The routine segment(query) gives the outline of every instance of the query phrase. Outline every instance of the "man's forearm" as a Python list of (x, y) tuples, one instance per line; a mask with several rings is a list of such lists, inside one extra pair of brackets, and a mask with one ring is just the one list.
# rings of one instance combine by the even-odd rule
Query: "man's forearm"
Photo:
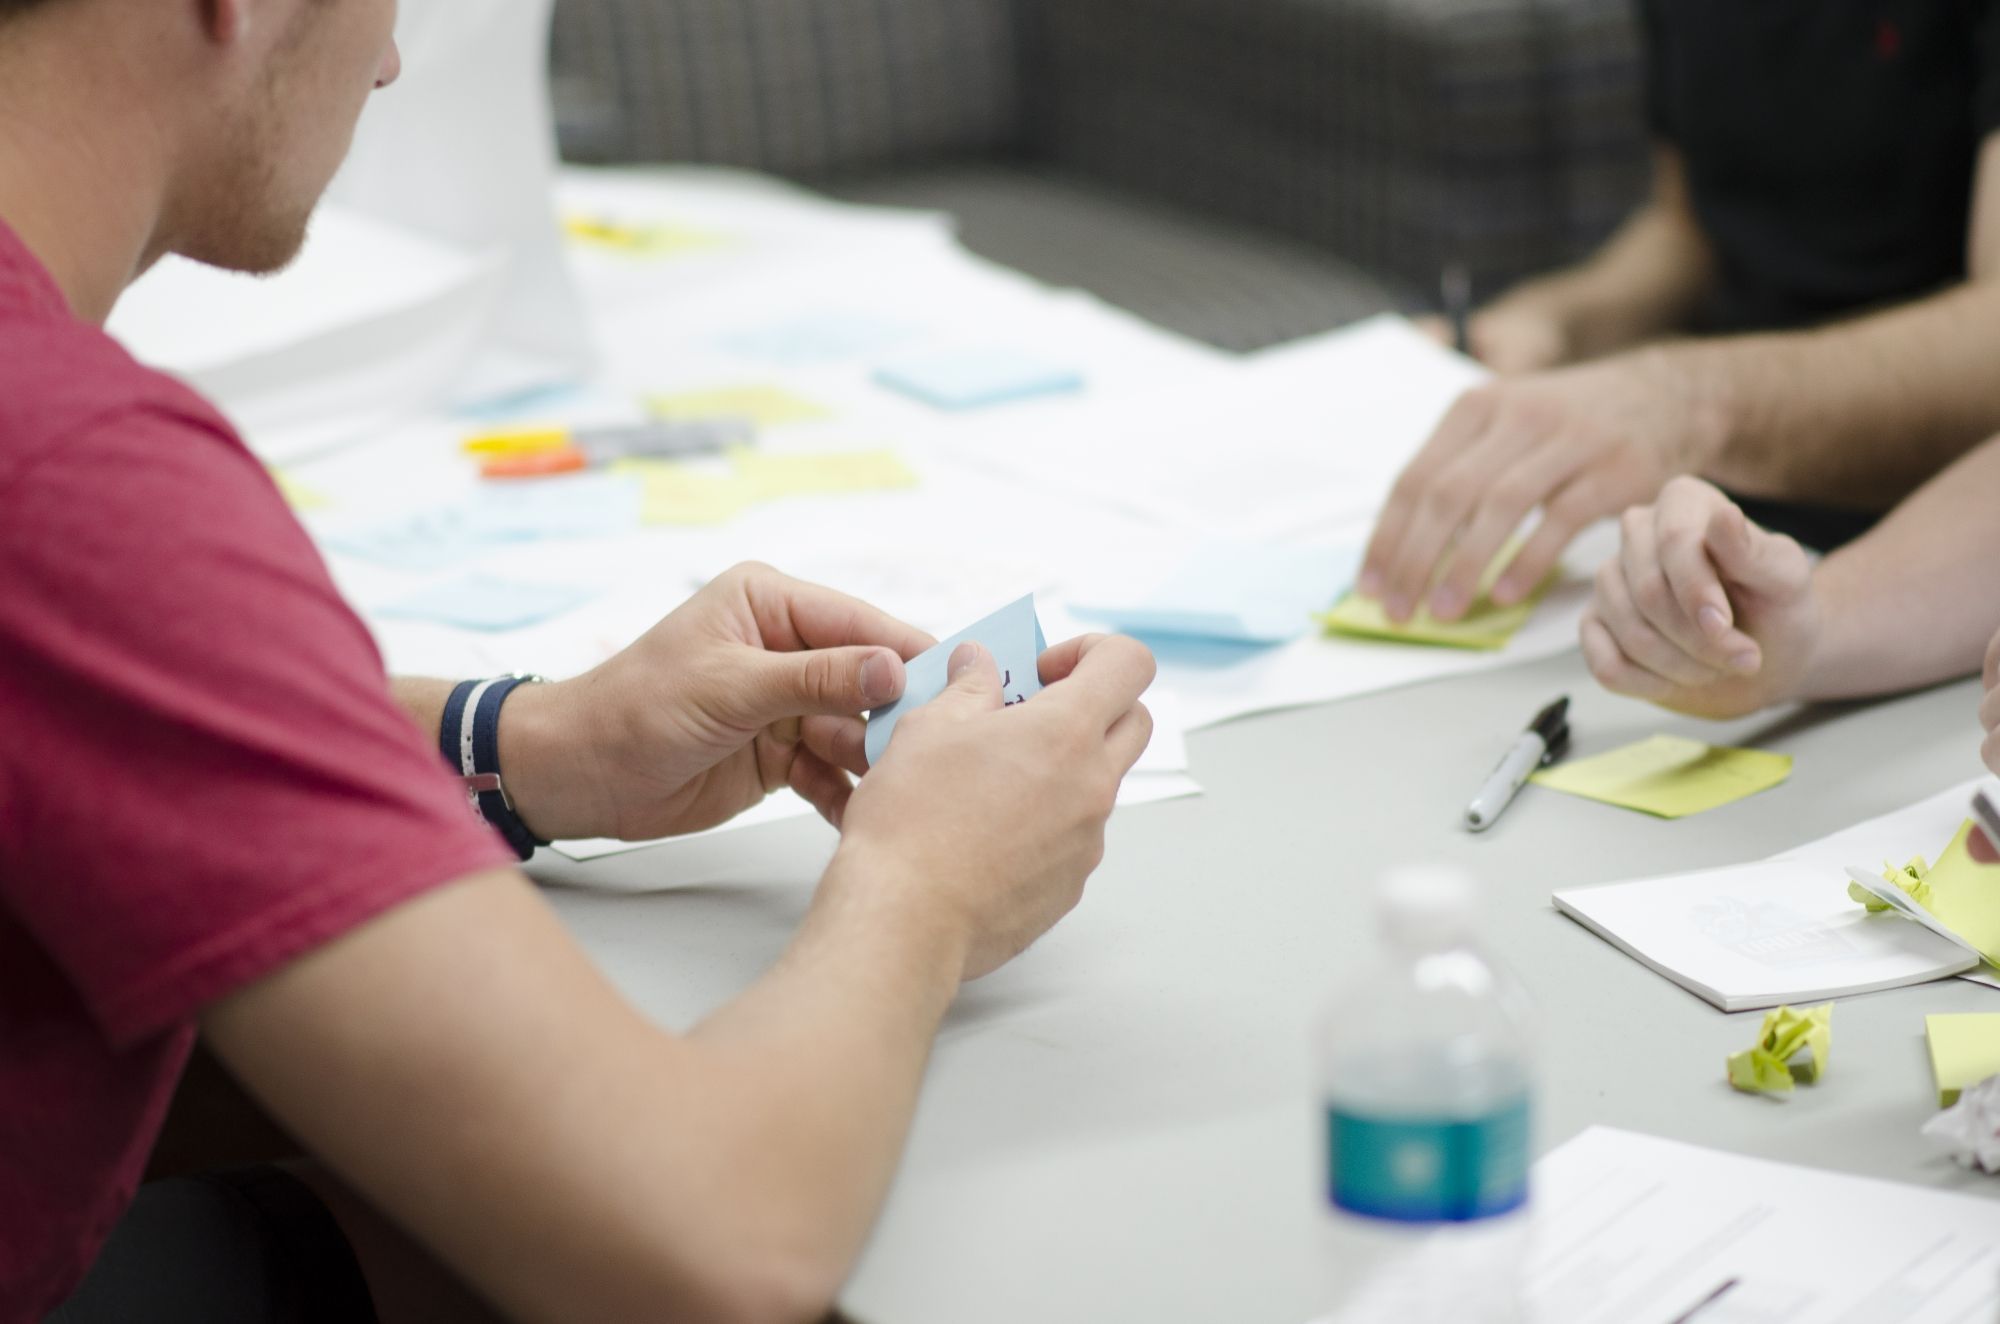
[(1961, 286), (1915, 304), (1816, 331), (1728, 338), (1673, 346), (1664, 351), (1695, 392), (1724, 404), (1726, 440), (1703, 474), (1730, 489), (1747, 495), (1883, 510), (2000, 427), (2000, 371), (1995, 370), (1993, 345), (2000, 342), (2000, 279)]
[(1686, 329), (1711, 286), (1714, 266), (1712, 250), (1694, 218), (1678, 153), (1662, 147), (1656, 155), (1654, 194), (1587, 262), (1521, 285), (1495, 304), (1538, 310), (1561, 324), (1573, 360), (1596, 358)]
[(1993, 494), (2000, 491), (2000, 438), (1995, 438), (1932, 479), (1866, 537), (1829, 557), (1815, 573), (1824, 624), (1803, 699), (1852, 698), (1913, 688), (1976, 672), (2000, 614), (2000, 577), (1991, 572), (2000, 562), (2000, 521), (1992, 517)]

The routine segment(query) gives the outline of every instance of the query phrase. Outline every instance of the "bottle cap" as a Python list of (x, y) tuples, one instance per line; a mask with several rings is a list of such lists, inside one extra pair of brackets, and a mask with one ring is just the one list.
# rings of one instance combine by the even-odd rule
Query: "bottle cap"
[(1429, 864), (1399, 867), (1383, 877), (1377, 903), (1384, 929), (1399, 942), (1432, 945), (1453, 943), (1470, 936), (1477, 910), (1478, 895), (1474, 879), (1465, 871), (1451, 866)]

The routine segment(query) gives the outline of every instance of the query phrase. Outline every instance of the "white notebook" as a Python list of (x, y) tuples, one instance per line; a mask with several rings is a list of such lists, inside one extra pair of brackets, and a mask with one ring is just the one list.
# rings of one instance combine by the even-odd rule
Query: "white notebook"
[(1649, 967), (1728, 1012), (1816, 1001), (1914, 984), (1976, 971), (1983, 965), (1975, 955), (1893, 913), (1871, 915), (1847, 895), (1847, 865), (1879, 868), (1884, 861), (1900, 864), (1916, 854), (1935, 860), (1967, 817), (1976, 780), (1760, 863), (1556, 892), (1555, 907)]

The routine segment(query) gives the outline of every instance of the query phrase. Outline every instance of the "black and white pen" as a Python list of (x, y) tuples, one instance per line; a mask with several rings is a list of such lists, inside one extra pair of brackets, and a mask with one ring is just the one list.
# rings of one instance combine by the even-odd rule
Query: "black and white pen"
[(1472, 832), (1484, 831), (1495, 823), (1534, 772), (1553, 763), (1567, 750), (1570, 734), (1567, 718), (1569, 698), (1565, 695), (1541, 711), (1509, 749), (1498, 765), (1482, 785), (1466, 810), (1466, 825)]

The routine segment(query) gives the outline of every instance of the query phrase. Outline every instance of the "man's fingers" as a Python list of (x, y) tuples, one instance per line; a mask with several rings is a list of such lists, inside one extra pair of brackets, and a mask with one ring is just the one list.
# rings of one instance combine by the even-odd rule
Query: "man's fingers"
[(1983, 827), (1976, 827), (1968, 838), (1969, 853), (1974, 860), (1982, 864), (2000, 864), (2000, 850), (1996, 850)]
[(853, 787), (845, 773), (825, 762), (807, 749), (801, 749), (793, 759), (787, 784), (804, 799), (829, 823), (836, 828), (840, 827)]
[[(1714, 583), (1715, 596), (1721, 596), (1720, 584), (1701, 549), (1700, 529), (1666, 528), (1663, 507), (1634, 507), (1623, 516), (1619, 560), (1627, 591), (1638, 612), (1678, 650), (1713, 671), (1747, 672), (1759, 659), (1755, 641), (1728, 627), (1718, 635), (1712, 635), (1686, 608), (1685, 599), (1667, 573), (1664, 562), (1667, 546), (1675, 546), (1684, 576), (1706, 574)], [(1699, 565), (1686, 566), (1690, 546)]]
[(1593, 614), (1587, 613), (1580, 626), (1580, 642), (1587, 665), (1595, 679), (1608, 691), (1662, 704), (1674, 690), (1668, 682), (1638, 666), (1624, 655), (1606, 627)]
[(816, 715), (853, 716), (882, 707), (902, 696), (906, 678), (903, 662), (892, 650), (879, 647), (853, 647), (798, 652), (751, 653), (746, 681), (736, 689), (736, 701), (746, 707), (742, 714), (749, 726), (765, 726), (789, 717)]
[(2000, 632), (1996, 632), (1987, 649), (1983, 671), (1985, 687), (1990, 691), (2000, 685)]
[(932, 704), (972, 711), (985, 711), (1000, 708), (1003, 704), (1000, 676), (995, 659), (982, 645), (973, 642), (959, 644), (947, 662), (948, 686)]
[[(1156, 676), (1157, 664), (1149, 649), (1127, 636), (1097, 635), (1075, 641), (1077, 656), (1065, 677), (1030, 703), (1050, 702), (1082, 708), (1104, 731), (1136, 704)], [(1052, 649), (1058, 668), (1064, 660), (1060, 649)]]
[(1576, 460), (1563, 446), (1543, 444), (1524, 455), (1503, 451), (1496, 457), (1500, 468), (1478, 485), (1479, 495), (1469, 522), (1452, 550), (1429, 599), (1432, 614), (1443, 620), (1458, 620), (1477, 600), (1479, 586), (1503, 548), (1533, 510), (1573, 474)]
[(1386, 600), (1393, 568), (1402, 564), (1401, 547), (1421, 509), (1442, 473), (1484, 433), (1495, 409), (1495, 394), (1488, 388), (1475, 388), (1459, 397), (1420, 452), (1397, 479), (1379, 517), (1367, 549), (1357, 586), (1364, 596)]
[(886, 647), (906, 661), (937, 644), (935, 638), (862, 601), (832, 589), (792, 578), (770, 567), (752, 563), (737, 567), (728, 573), (739, 581), (765, 646), (774, 651), (794, 651), (872, 645)]
[(1144, 704), (1135, 704), (1112, 724), (1106, 736), (1106, 748), (1121, 778), (1131, 770), (1150, 744), (1154, 728), (1153, 718)]
[(1647, 620), (1634, 601), (1621, 564), (1615, 560), (1607, 563), (1599, 572), (1592, 609), (1595, 618), (1608, 633), (1623, 656), (1650, 673), (1676, 685), (1693, 689), (1719, 680), (1718, 672), (1683, 651)]
[(826, 763), (857, 776), (863, 775), (868, 769), (865, 747), (866, 723), (859, 718), (839, 716), (811, 716), (802, 721), (800, 742), (804, 748)]

